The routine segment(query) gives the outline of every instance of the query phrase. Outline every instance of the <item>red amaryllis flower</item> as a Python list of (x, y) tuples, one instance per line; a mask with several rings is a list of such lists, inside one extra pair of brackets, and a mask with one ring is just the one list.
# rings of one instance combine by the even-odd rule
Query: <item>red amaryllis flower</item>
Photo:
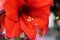
[[(40, 33), (42, 37), (42, 35), (45, 35), (47, 31), (48, 28), (48, 19), (49, 19), (50, 7), (52, 2), (52, 0), (28, 0), (26, 2), (24, 0), (7, 0), (4, 5), (4, 9), (6, 12), (5, 22), (4, 22), (5, 24), (4, 24), (6, 28), (6, 33), (9, 38), (17, 37), (18, 35), (21, 34), (23, 31), (30, 39), (31, 40), (35, 38), (36, 35), (36, 29), (39, 29), (40, 30)], [(23, 5), (25, 5), (23, 6)], [(19, 10), (20, 10), (20, 11)], [(19, 11), (19, 12), (18, 12)], [(18, 15), (19, 14), (19, 15)]]

